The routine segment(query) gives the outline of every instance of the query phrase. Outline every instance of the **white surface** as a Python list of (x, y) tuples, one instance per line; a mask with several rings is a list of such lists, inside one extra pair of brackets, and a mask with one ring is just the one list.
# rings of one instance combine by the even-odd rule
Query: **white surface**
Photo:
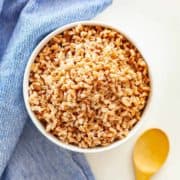
[(180, 74), (180, 9), (179, 11), (180, 4), (180, 0), (153, 0), (149, 1), (141, 0), (114, 0), (112, 5), (95, 19), (116, 24), (125, 32), (135, 39), (149, 58), (147, 61), (150, 65), (154, 78), (154, 97), (148, 115), (146, 116), (147, 120), (144, 125), (135, 137), (122, 146), (110, 151), (96, 154), (87, 154), (86, 156), (92, 168), (97, 180), (134, 180), (134, 174), (132, 164), (132, 148), (139, 134), (146, 129), (152, 127), (159, 127), (166, 131), (169, 137), (171, 146), (170, 149), (170, 153), (167, 161), (160, 171), (151, 179), (156, 180), (180, 180), (180, 113), (180, 80), (179, 82)]

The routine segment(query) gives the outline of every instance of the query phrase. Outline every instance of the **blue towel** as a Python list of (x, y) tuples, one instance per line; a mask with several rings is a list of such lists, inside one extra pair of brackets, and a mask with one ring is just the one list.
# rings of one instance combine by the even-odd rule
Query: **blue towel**
[(0, 176), (2, 180), (72, 180), (82, 180), (86, 179), (90, 180), (94, 179), (93, 175), (83, 155), (62, 149), (52, 143), (41, 135), (34, 126), (28, 116), (24, 104), (22, 94), (22, 82), (25, 66), (31, 53), (39, 41), (47, 34), (58, 27), (71, 22), (93, 18), (96, 14), (100, 12), (111, 3), (111, 0), (0, 0)]

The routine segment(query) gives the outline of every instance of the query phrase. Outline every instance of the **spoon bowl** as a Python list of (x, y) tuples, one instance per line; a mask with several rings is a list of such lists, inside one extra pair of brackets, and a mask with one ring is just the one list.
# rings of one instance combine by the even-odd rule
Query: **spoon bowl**
[(147, 180), (161, 168), (167, 158), (169, 150), (169, 141), (166, 134), (161, 130), (159, 129), (154, 128), (146, 131), (140, 136), (135, 145), (133, 155), (133, 159), (135, 168), (136, 178), (138, 180)]

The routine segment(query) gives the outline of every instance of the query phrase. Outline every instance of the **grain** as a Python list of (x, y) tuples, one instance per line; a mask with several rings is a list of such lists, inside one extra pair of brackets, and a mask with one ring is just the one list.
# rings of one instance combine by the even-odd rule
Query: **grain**
[(90, 148), (102, 146), (106, 146), (118, 140), (125, 138), (132, 129), (139, 121), (147, 102), (151, 88), (147, 65), (140, 53), (132, 43), (124, 36), (115, 30), (99, 26), (78, 25), (57, 35), (50, 40), (39, 53), (32, 64), (29, 80), (29, 101), (31, 108), (38, 120), (42, 123), (46, 130), (52, 134), (61, 141), (65, 143), (70, 144), (84, 148)]

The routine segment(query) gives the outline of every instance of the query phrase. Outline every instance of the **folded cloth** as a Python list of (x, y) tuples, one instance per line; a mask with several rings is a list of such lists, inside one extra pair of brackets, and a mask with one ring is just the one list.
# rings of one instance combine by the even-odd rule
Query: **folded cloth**
[[(80, 179), (94, 179), (90, 169), (83, 155), (64, 150), (58, 147), (47, 140), (37, 131), (30, 121), (24, 106), (22, 95), (22, 83), (25, 66), (32, 51), (40, 40), (48, 33), (58, 27), (71, 22), (90, 19), (100, 12), (111, 3), (111, 0), (12, 0), (1, 0), (0, 3), (0, 175), (1, 179), (16, 180), (22, 180), (26, 179), (31, 180), (53, 180), (58, 179), (63, 180)], [(28, 122), (25, 127), (23, 133), (22, 132), (25, 122)]]

